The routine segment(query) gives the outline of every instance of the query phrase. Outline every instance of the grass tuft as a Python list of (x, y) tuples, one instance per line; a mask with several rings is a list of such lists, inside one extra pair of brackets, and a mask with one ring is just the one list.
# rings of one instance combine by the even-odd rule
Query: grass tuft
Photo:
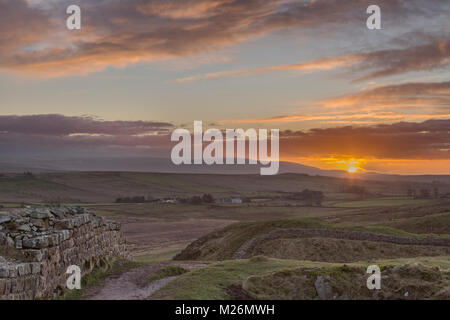
[(149, 283), (150, 283), (154, 281), (169, 277), (176, 276), (189, 272), (189, 270), (179, 266), (167, 266), (149, 277)]

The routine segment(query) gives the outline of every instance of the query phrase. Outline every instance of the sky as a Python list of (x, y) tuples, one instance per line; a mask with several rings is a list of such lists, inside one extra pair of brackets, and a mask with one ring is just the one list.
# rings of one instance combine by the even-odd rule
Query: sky
[[(450, 2), (439, 0), (189, 0), (0, 0), (0, 149), (4, 157), (31, 157), (62, 154), (68, 157), (127, 154), (165, 157), (170, 154), (170, 133), (177, 127), (191, 128), (194, 120), (203, 120), (205, 128), (280, 128), (280, 159), (322, 168), (406, 174), (450, 174)], [(68, 30), (66, 9), (71, 3), (81, 7), (81, 30)], [(366, 25), (368, 6), (374, 4), (381, 8), (381, 30), (369, 30)]]

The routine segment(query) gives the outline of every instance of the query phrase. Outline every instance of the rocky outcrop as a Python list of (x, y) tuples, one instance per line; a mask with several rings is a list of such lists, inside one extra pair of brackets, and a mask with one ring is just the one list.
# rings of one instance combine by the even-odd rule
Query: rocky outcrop
[(59, 295), (66, 286), (67, 276), (66, 271), (69, 266), (74, 265), (79, 266), (83, 274), (89, 273), (96, 266), (108, 266), (112, 256), (128, 258), (124, 239), (120, 231), (120, 224), (105, 219), (91, 214), (83, 207), (51, 208), (42, 208), (32, 208), (16, 209), (6, 212), (0, 212), (0, 299), (24, 299), (49, 298)]

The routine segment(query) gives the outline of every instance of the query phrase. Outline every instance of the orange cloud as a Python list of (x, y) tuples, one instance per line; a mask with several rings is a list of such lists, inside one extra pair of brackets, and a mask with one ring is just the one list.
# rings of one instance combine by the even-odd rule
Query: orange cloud
[(364, 90), (358, 93), (345, 95), (321, 100), (311, 104), (327, 108), (339, 108), (344, 107), (352, 109), (365, 110), (364, 111), (394, 108), (408, 108), (417, 107), (421, 108), (425, 107), (429, 108), (434, 107), (446, 107), (450, 106), (450, 82), (430, 82), (408, 83), (397, 85), (392, 85), (382, 86)]
[(205, 18), (213, 16), (216, 8), (226, 3), (230, 3), (233, 1), (225, 0), (211, 0), (207, 1), (189, 0), (177, 1), (157, 0), (157, 1), (138, 3), (137, 6), (138, 11), (139, 11), (146, 15), (157, 15), (176, 19), (185, 18)]
[(350, 126), (322, 129), (313, 129), (309, 131), (285, 131), (280, 134), (280, 149), (284, 157), (327, 157), (331, 155), (350, 155), (361, 158), (419, 159), (450, 159), (450, 118), (441, 120), (428, 120), (420, 123), (400, 122), (389, 125), (383, 124), (355, 127)]
[(361, 59), (360, 55), (351, 55), (348, 56), (325, 58), (312, 61), (293, 64), (289, 64), (248, 69), (244, 70), (235, 70), (209, 73), (182, 78), (175, 80), (179, 83), (191, 82), (201, 80), (208, 80), (231, 77), (238, 77), (249, 76), (279, 71), (308, 71), (329, 70), (331, 69), (349, 66), (355, 64), (360, 63)]
[(356, 79), (358, 81), (400, 74), (412, 71), (430, 70), (436, 68), (448, 66), (450, 63), (450, 39), (427, 39), (428, 43), (399, 49), (390, 49), (371, 52), (367, 52), (319, 59), (308, 62), (304, 62), (293, 64), (269, 66), (239, 70), (234, 70), (196, 75), (177, 79), (177, 83), (183, 83), (201, 80), (210, 80), (222, 78), (242, 77), (281, 71), (313, 71), (328, 70), (347, 67), (354, 67), (352, 70), (355, 75), (366, 70), (366, 74)]
[(304, 115), (296, 115), (280, 116), (260, 119), (256, 118), (251, 119), (221, 120), (216, 123), (223, 125), (229, 123), (247, 123), (251, 124), (264, 123), (289, 123), (309, 121), (317, 121), (329, 124), (342, 124), (347, 125), (354, 124), (352, 125), (361, 124), (373, 124), (397, 121), (421, 121), (431, 118), (450, 118), (450, 112), (434, 113), (422, 113), (412, 114), (396, 112), (369, 112), (363, 113), (345, 113), (337, 114), (339, 113), (320, 114), (314, 115), (310, 114)]
[[(354, 23), (361, 23), (361, 13), (368, 3), (364, 0), (318, 1), (252, 0), (243, 1), (237, 0), (152, 0), (107, 1), (97, 2), (80, 0), (83, 10), (83, 26), (81, 32), (65, 31), (63, 18), (54, 12), (63, 12), (64, 2), (45, 2), (45, 6), (55, 10), (44, 9), (37, 5), (29, 6), (25, 0), (2, 0), (0, 6), (0, 69), (4, 70), (25, 72), (41, 76), (82, 75), (101, 70), (109, 66), (122, 67), (131, 63), (189, 56), (214, 52), (224, 47), (267, 35), (280, 30), (296, 27), (300, 30), (321, 33), (325, 25), (343, 29)], [(226, 77), (287, 70), (324, 70), (355, 65), (368, 72), (361, 79), (402, 73), (415, 70), (428, 70), (448, 65), (449, 59), (448, 38), (433, 38), (417, 45), (407, 45), (402, 48), (352, 54), (347, 56), (321, 59), (295, 65), (283, 65), (240, 71), (228, 71), (216, 74), (194, 76), (178, 80), (183, 82), (206, 78)], [(448, 9), (443, 1), (429, 0), (418, 14), (412, 2), (423, 4), (421, 0), (410, 0), (407, 5), (403, 0), (378, 0), (379, 4), (383, 6), (393, 19), (402, 19), (418, 15), (432, 16)]]
[(423, 121), (430, 118), (439, 119), (450, 117), (450, 82), (430, 82), (426, 83), (408, 83), (397, 85), (382, 86), (364, 90), (360, 92), (300, 104), (310, 110), (317, 110), (309, 113), (277, 116), (266, 118), (254, 118), (218, 121), (222, 124), (231, 123), (288, 123), (314, 121), (329, 124), (371, 124), (401, 121)]

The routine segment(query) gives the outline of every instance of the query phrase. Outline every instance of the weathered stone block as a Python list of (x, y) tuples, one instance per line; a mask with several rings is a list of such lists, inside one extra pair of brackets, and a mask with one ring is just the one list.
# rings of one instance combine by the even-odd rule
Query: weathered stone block
[(33, 218), (40, 219), (49, 218), (53, 217), (49, 209), (47, 208), (36, 208), (30, 213), (30, 217)]
[(5, 278), (9, 277), (9, 267), (6, 263), (4, 264), (0, 264), (0, 278)]
[(31, 268), (31, 272), (32, 274), (36, 274), (40, 273), (41, 268), (41, 264), (37, 262), (32, 262), (31, 264), (30, 262)]
[(16, 239), (15, 246), (16, 249), (22, 249), (23, 246), (21, 245), (23, 244), (22, 240), (18, 239)]
[(47, 218), (47, 214), (46, 213), (38, 212), (32, 212), (30, 215), (32, 218), (41, 219)]
[(31, 226), (28, 224), (22, 224), (24, 225), (20, 225), (17, 229), (19, 231), (30, 232), (31, 230)]
[(46, 226), (45, 221), (42, 219), (32, 219), (31, 218), (30, 223), (36, 227), (41, 228), (47, 227)]
[(65, 217), (65, 216), (67, 212), (68, 211), (64, 208), (55, 208), (50, 210), (52, 214), (59, 218), (61, 218)]
[(74, 225), (72, 219), (64, 219), (62, 220), (56, 220), (55, 223), (55, 228), (58, 229), (73, 229), (74, 227)]
[(6, 244), (11, 247), (14, 247), (15, 245), (15, 244), (14, 240), (10, 237), (8, 237), (10, 236), (6, 237)]
[(9, 280), (5, 279), (0, 279), (0, 296), (5, 294), (6, 290), (6, 282)]
[(2, 245), (6, 244), (6, 234), (2, 232), (0, 232), (0, 245)]
[(0, 216), (0, 224), (1, 224), (11, 221), (11, 217), (2, 215), (1, 213)]

